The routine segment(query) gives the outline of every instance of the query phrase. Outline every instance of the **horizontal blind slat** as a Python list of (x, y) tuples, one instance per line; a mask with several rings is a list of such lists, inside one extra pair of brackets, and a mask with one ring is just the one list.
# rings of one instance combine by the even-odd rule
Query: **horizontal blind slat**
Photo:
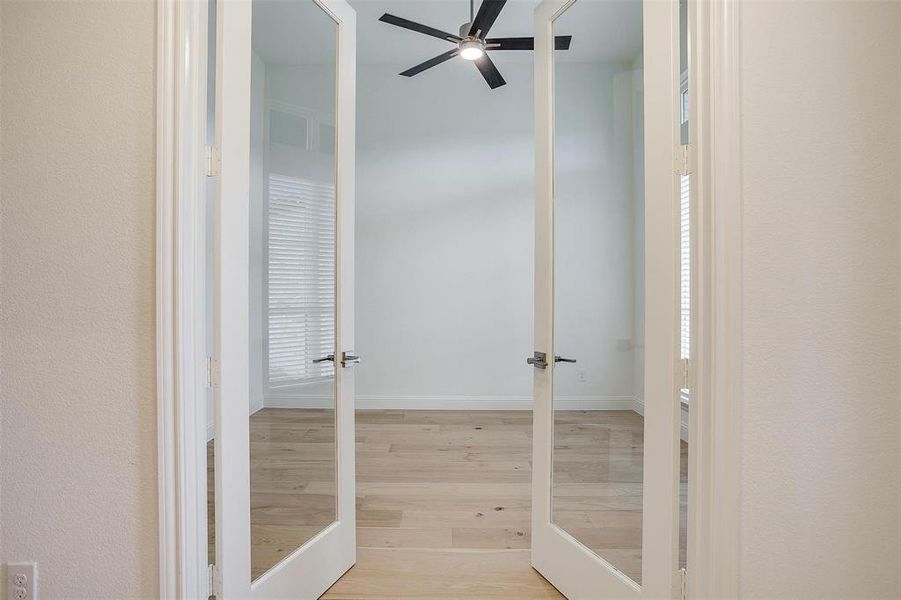
[(332, 184), (309, 181), (270, 173), (267, 221), (268, 259), (268, 283), (267, 290), (269, 387), (278, 388), (326, 380), (334, 376), (334, 362), (315, 363), (311, 361), (334, 353), (335, 339), (335, 190)]

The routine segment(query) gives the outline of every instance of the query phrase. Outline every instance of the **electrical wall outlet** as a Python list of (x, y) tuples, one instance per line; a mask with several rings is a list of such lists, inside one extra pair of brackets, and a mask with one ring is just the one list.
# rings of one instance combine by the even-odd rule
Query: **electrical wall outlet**
[(7, 598), (10, 600), (37, 600), (37, 570), (36, 563), (9, 563), (7, 566)]

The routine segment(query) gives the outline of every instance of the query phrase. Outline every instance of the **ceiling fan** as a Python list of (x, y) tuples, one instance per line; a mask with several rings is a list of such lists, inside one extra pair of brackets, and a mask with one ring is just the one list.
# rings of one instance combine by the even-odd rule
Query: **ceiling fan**
[[(507, 83), (487, 54), (488, 51), (501, 50), (534, 50), (534, 37), (488, 38), (488, 32), (498, 17), (507, 0), (483, 0), (477, 14), (473, 15), (473, 0), (470, 0), (470, 20), (459, 28), (459, 35), (455, 35), (418, 23), (386, 13), (380, 17), (380, 21), (444, 40), (455, 44), (455, 48), (400, 73), (403, 77), (411, 77), (457, 56), (473, 62), (492, 90)], [(568, 50), (573, 36), (555, 36), (555, 50)]]

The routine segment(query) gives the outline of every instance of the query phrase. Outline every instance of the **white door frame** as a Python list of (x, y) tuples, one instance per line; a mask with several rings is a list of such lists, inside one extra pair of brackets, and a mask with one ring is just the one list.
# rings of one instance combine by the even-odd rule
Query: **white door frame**
[[(737, 598), (739, 589), (741, 345), (741, 230), (739, 2), (732, 0), (690, 0), (689, 17), (692, 42), (690, 91), (692, 139), (692, 185), (694, 205), (693, 271), (696, 275), (692, 389), (689, 526), (689, 598)], [(203, 217), (206, 162), (206, 96), (207, 0), (157, 0), (157, 222), (156, 275), (159, 544), (160, 598), (185, 600), (208, 597), (206, 509), (206, 369), (201, 328), (204, 321), (205, 225)]]
[(740, 462), (742, 380), (741, 376), (742, 216), (740, 142), (740, 2), (736, 0), (689, 0), (689, 88), (691, 145), (689, 158), (692, 200), (692, 284), (691, 399), (689, 431), (688, 596), (692, 598), (730, 599), (739, 597), (740, 539)]
[(206, 185), (207, 47), (208, 7), (207, 0), (157, 0), (157, 236), (156, 259), (157, 382), (160, 597), (168, 599), (206, 598), (209, 594), (207, 539), (206, 411), (205, 320), (206, 226), (204, 212)]

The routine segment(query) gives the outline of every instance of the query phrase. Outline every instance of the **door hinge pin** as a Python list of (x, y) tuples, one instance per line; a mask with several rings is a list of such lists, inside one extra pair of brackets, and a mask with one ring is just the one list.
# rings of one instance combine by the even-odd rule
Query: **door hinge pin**
[(207, 357), (206, 364), (206, 381), (207, 387), (213, 388), (219, 386), (219, 368), (218, 361), (213, 357)]
[(690, 153), (690, 145), (681, 145), (677, 147), (676, 156), (676, 169), (677, 174), (685, 176), (691, 174)]
[(684, 567), (680, 569), (680, 596), (681, 600), (687, 600), (687, 572)]
[(207, 177), (213, 177), (218, 175), (219, 173), (220, 160), (218, 150), (215, 146), (206, 146), (206, 173)]
[(217, 564), (208, 564), (208, 586), (209, 596), (214, 596), (218, 598), (220, 593), (219, 576)]

